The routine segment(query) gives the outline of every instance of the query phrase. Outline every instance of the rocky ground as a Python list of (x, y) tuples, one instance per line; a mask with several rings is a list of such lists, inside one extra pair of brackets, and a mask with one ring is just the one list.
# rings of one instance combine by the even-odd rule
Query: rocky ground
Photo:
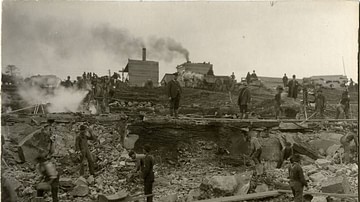
[[(132, 120), (134, 132), (127, 137), (125, 148), (120, 144), (120, 137), (117, 123), (122, 119), (113, 118), (116, 121), (108, 121), (110, 116), (100, 116), (72, 114), (51, 114), (57, 120), (52, 129), (55, 142), (55, 151), (51, 159), (56, 165), (61, 175), (59, 196), (61, 201), (94, 201), (101, 194), (109, 195), (124, 190), (132, 194), (142, 192), (141, 180), (128, 177), (136, 165), (129, 158), (127, 154), (131, 147), (140, 152), (141, 144), (153, 138), (154, 142), (156, 163), (155, 172), (156, 180), (154, 185), (155, 201), (187, 201), (280, 189), (288, 189), (287, 164), (281, 169), (274, 169), (279, 157), (281, 146), (285, 140), (294, 143), (302, 157), (305, 174), (309, 182), (309, 192), (328, 192), (357, 193), (357, 162), (346, 165), (341, 164), (339, 153), (341, 150), (339, 140), (341, 136), (352, 131), (356, 124), (341, 122), (330, 123), (324, 122), (306, 126), (306, 128), (284, 131), (284, 126), (265, 128), (258, 128), (261, 143), (264, 147), (263, 157), (265, 173), (259, 176), (253, 175), (254, 169), (248, 166), (251, 162), (242, 149), (243, 145), (232, 144), (228, 146), (228, 141), (240, 141), (243, 137), (240, 129), (233, 126), (194, 126), (179, 122), (177, 127), (160, 121), (158, 124)], [(32, 156), (39, 153), (33, 147), (48, 148), (48, 142), (39, 141), (34, 137), (22, 144), (21, 142), (33, 132), (45, 125), (47, 117), (21, 115), (2, 117), (2, 132), (5, 136), (2, 169), (15, 187), (20, 198), (20, 202), (29, 200), (35, 193), (34, 186), (38, 179)], [(120, 113), (136, 119), (159, 116), (164, 118), (167, 113), (167, 104), (162, 89), (125, 89), (117, 93), (116, 98), (111, 105), (112, 114)], [(195, 89), (184, 89), (185, 95), (182, 101), (182, 116), (193, 117), (233, 117), (237, 112), (236, 102), (237, 94), (233, 93), (230, 98), (228, 93), (207, 91)], [(79, 176), (79, 160), (74, 151), (74, 140), (80, 125), (85, 121), (90, 123), (98, 139), (89, 146), (96, 159), (97, 171), (95, 176)], [(251, 87), (254, 99), (251, 109), (264, 117), (272, 115), (270, 100), (273, 98), (274, 89)], [(291, 201), (291, 195), (284, 195), (279, 197), (267, 199), (261, 201)], [(326, 94), (331, 95), (330, 103), (336, 103), (335, 97), (341, 95), (340, 91), (329, 90)], [(315, 201), (324, 201), (324, 197), (317, 197)], [(171, 140), (174, 145), (160, 139)], [(175, 150), (171, 155), (165, 150)], [(18, 153), (23, 153), (23, 160), (19, 157)], [(335, 111), (330, 111), (329, 118)], [(155, 145), (158, 140), (159, 145)]]

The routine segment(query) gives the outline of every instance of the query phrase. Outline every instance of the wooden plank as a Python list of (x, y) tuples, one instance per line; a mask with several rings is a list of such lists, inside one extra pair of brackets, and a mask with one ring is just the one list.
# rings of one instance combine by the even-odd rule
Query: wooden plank
[[(269, 123), (282, 122), (302, 122), (305, 120), (291, 119), (284, 119), (280, 120), (272, 119), (238, 119), (220, 118), (198, 118), (182, 117), (182, 119), (190, 119), (199, 120), (210, 121), (214, 121), (237, 122), (265, 122)], [(356, 119), (309, 119), (311, 120), (307, 120), (307, 122), (346, 122), (344, 121), (351, 122), (358, 122), (358, 120)]]
[(256, 199), (260, 199), (264, 198), (273, 197), (281, 195), (282, 194), (277, 191), (270, 191), (266, 192), (256, 193), (243, 195), (226, 197), (217, 198), (204, 200), (200, 200), (199, 202), (227, 202), (238, 201)]
[[(329, 193), (313, 192), (306, 192), (305, 190), (304, 194), (316, 195), (323, 196), (331, 196), (339, 198), (358, 198), (358, 195), (352, 194), (345, 194)], [(281, 193), (292, 194), (292, 191), (290, 190), (278, 190), (280, 194)]]

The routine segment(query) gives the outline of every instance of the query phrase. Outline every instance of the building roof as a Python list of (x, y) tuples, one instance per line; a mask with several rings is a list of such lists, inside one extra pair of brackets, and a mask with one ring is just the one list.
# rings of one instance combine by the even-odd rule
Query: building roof
[(213, 65), (209, 63), (195, 63), (188, 62), (181, 64), (176, 67), (177, 69), (184, 68), (185, 68), (185, 71), (190, 71), (196, 73), (203, 74), (209, 74), (210, 70), (211, 72), (212, 70)]
[(151, 61), (145, 60), (147, 61), (139, 60), (128, 59), (128, 62), (124, 70), (124, 72), (129, 72), (129, 65), (135, 64), (133, 65), (140, 64), (145, 64), (154, 65), (158, 65), (159, 63), (155, 61)]

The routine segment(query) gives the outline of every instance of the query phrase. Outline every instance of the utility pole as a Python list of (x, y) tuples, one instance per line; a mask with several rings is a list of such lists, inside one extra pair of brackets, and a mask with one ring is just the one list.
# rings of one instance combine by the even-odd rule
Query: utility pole
[(344, 57), (342, 55), (342, 61), (344, 73), (345, 77), (346, 75), (345, 67), (344, 62)]
[(109, 79), (111, 76), (111, 72), (109, 68), (108, 72), (109, 70)]

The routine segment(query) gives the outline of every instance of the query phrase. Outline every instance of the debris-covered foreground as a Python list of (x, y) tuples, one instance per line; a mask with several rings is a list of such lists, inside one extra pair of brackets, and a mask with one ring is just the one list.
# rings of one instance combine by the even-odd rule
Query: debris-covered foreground
[[(275, 169), (284, 140), (295, 145), (295, 151), (301, 154), (304, 170), (309, 183), (308, 191), (317, 192), (356, 194), (358, 184), (357, 175), (358, 168), (356, 162), (343, 166), (341, 158), (342, 149), (339, 140), (345, 134), (351, 132), (355, 125), (340, 122), (332, 124), (324, 123), (305, 131), (297, 132), (281, 132), (281, 127), (265, 128), (259, 128), (253, 132), (259, 133), (261, 143), (264, 148), (262, 158), (264, 162), (264, 173), (255, 173), (253, 168), (248, 166), (251, 162), (240, 147), (248, 147), (244, 144), (238, 144), (242, 138), (246, 138), (246, 130), (233, 129), (233, 126), (217, 125), (201, 126), (201, 131), (197, 130), (197, 126), (191, 126), (192, 130), (186, 130), (188, 126), (184, 123), (177, 122), (175, 126), (164, 122), (150, 124), (145, 121), (134, 121), (134, 131), (142, 131), (138, 134), (130, 134), (125, 140), (125, 149), (120, 143), (120, 132), (125, 125), (122, 119), (113, 119), (97, 116), (81, 117), (69, 114), (57, 115), (55, 124), (50, 127), (53, 135), (49, 138), (56, 140), (52, 160), (57, 166), (61, 176), (59, 197), (61, 201), (94, 201), (100, 194), (109, 195), (124, 190), (132, 194), (142, 192), (143, 188), (140, 179), (131, 177), (131, 173), (135, 167), (135, 163), (130, 160), (128, 152), (131, 147), (140, 152), (141, 144), (149, 137), (156, 140), (157, 133), (163, 139), (169, 139), (176, 143), (170, 145), (165, 143), (159, 146), (156, 142), (151, 142), (155, 149), (154, 153), (156, 158), (154, 191), (155, 195), (155, 201), (189, 201), (282, 189), (289, 189), (287, 163), (280, 169)], [(39, 154), (34, 148), (48, 149), (50, 143), (45, 139), (38, 138), (43, 134), (41, 129), (46, 123), (46, 117), (7, 117), (2, 127), (5, 137), (3, 169), (16, 189), (21, 201), (27, 201), (34, 196), (35, 192), (34, 186), (38, 178), (32, 156)], [(84, 178), (79, 176), (79, 160), (74, 150), (75, 137), (78, 132), (79, 126), (85, 121), (89, 122), (97, 140), (89, 145), (96, 160), (97, 171), (95, 176), (84, 175)], [(197, 133), (198, 137), (190, 141), (174, 141), (174, 137), (181, 137), (184, 133), (184, 129), (190, 136)], [(264, 201), (289, 201), (292, 196), (288, 194), (268, 199)], [(216, 139), (211, 138), (211, 131), (209, 127), (217, 133), (223, 133)], [(224, 143), (227, 139), (236, 140), (229, 146)], [(316, 197), (314, 201), (323, 201), (325, 197)], [(171, 149), (176, 151), (170, 154), (162, 152)], [(146, 130), (136, 130), (143, 125)], [(169, 148), (162, 148), (166, 144)], [(357, 159), (352, 155), (353, 160)]]

